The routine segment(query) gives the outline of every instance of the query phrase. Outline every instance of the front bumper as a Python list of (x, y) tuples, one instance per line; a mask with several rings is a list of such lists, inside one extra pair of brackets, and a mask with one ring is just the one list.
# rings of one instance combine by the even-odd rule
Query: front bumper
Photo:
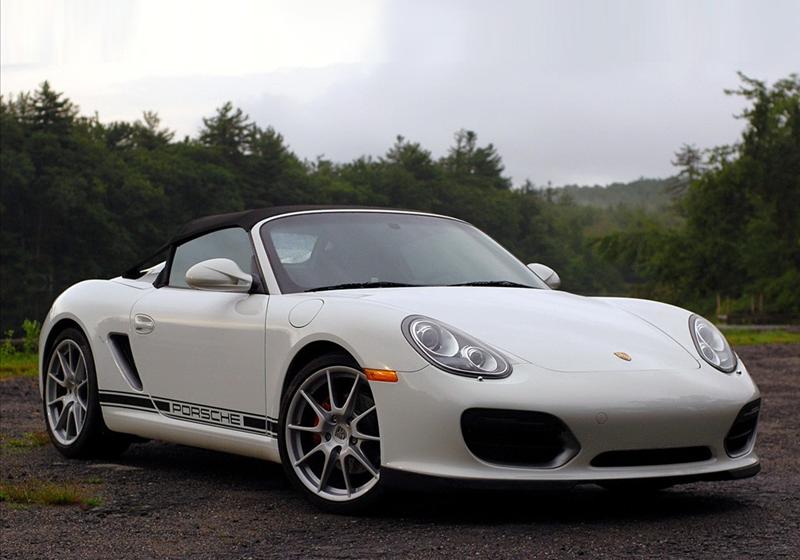
[[(390, 481), (414, 475), (454, 482), (460, 486), (486, 483), (497, 485), (542, 482), (547, 486), (634, 479), (661, 479), (685, 482), (756, 475), (760, 464), (751, 444), (747, 451), (734, 458), (728, 455), (723, 442), (742, 407), (760, 396), (757, 388), (741, 364), (741, 372), (727, 375), (707, 366), (683, 371), (662, 371), (565, 373), (540, 369), (529, 364), (516, 364), (513, 374), (506, 379), (481, 381), (452, 375), (431, 366), (417, 372), (400, 374), (398, 383), (372, 383), (381, 429), (382, 471)], [(463, 411), (475, 408), (536, 411), (554, 415), (566, 424), (580, 446), (563, 464), (545, 466), (510, 465), (486, 461), (473, 454), (465, 443), (460, 423)], [(593, 466), (591, 461), (603, 452), (661, 449), (703, 447), (710, 451), (704, 460), (682, 463), (603, 467)]]
[[(502, 491), (523, 490), (567, 490), (579, 485), (590, 484), (601, 484), (619, 481), (619, 479), (553, 480), (478, 479), (469, 479), (451, 478), (413, 473), (385, 467), (381, 468), (381, 479), (389, 488), (417, 491), (443, 491), (461, 489)], [(644, 480), (661, 484), (667, 486), (706, 481), (726, 481), (743, 479), (755, 476), (761, 469), (760, 463), (751, 466), (724, 471), (667, 477), (629, 478), (625, 480), (631, 481)]]

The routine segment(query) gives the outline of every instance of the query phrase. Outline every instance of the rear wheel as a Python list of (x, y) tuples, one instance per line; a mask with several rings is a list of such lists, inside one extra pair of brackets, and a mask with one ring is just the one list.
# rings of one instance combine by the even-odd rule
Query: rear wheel
[(289, 478), (316, 505), (336, 513), (355, 513), (373, 505), (382, 493), (380, 477), (380, 438), (376, 405), (365, 375), (348, 355), (332, 354), (314, 360), (301, 370), (291, 384), (283, 399), (280, 422), (280, 447), (282, 463)]
[(96, 375), (92, 353), (88, 341), (80, 330), (70, 327), (59, 334), (45, 358), (43, 404), (46, 427), (53, 444), (60, 453), (69, 458), (82, 458), (94, 456), (113, 456), (125, 451), (131, 440), (126, 436), (109, 431), (104, 424), (98, 398)]

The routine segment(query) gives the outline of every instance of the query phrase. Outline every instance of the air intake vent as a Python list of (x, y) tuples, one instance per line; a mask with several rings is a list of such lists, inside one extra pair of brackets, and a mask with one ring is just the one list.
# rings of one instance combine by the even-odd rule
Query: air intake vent
[(739, 413), (724, 441), (725, 449), (729, 456), (734, 457), (743, 455), (749, 451), (755, 438), (756, 433), (761, 400), (758, 399), (745, 405)]
[(461, 422), (462, 432), (466, 445), (472, 453), (481, 459), (488, 462), (511, 465), (522, 465), (543, 468), (554, 468), (564, 464), (578, 453), (579, 444), (567, 426), (555, 416), (541, 412), (475, 408), (466, 410), (462, 415)]
[(605, 468), (647, 466), (677, 464), (705, 461), (711, 459), (712, 453), (708, 447), (697, 446), (691, 447), (652, 449), (628, 450), (619, 450), (604, 452), (596, 456), (591, 462), (591, 466)]
[(109, 334), (110, 347), (114, 360), (125, 378), (132, 388), (139, 391), (143, 389), (142, 382), (135, 364), (128, 335), (116, 333)]

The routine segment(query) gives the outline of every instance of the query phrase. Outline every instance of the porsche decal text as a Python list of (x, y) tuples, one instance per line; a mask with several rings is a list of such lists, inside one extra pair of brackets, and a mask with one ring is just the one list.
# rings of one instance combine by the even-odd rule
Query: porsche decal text
[(243, 419), (241, 414), (202, 406), (192, 405), (174, 402), (170, 402), (170, 413), (176, 415), (227, 425), (238, 427), (243, 427)]

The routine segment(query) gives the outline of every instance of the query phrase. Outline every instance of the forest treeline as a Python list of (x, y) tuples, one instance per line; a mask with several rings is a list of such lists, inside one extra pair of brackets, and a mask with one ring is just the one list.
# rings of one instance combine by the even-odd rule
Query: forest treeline
[(41, 320), (55, 296), (70, 284), (89, 277), (113, 277), (163, 243), (186, 220), (213, 213), (285, 204), (353, 204), (410, 208), (458, 216), (483, 229), (526, 262), (544, 262), (559, 271), (565, 289), (584, 294), (623, 294), (661, 299), (710, 315), (729, 314), (737, 320), (800, 318), (800, 79), (795, 75), (770, 85), (741, 75), (741, 87), (728, 93), (747, 99), (742, 137), (734, 144), (702, 150), (688, 144), (675, 157), (677, 176), (668, 180), (644, 180), (603, 191), (596, 188), (540, 189), (528, 181), (514, 187), (493, 144), (481, 144), (473, 131), (457, 131), (447, 155), (437, 158), (420, 145), (399, 135), (383, 156), (338, 163), (321, 157), (309, 162), (295, 155), (277, 130), (258, 126), (229, 102), (205, 119), (197, 136), (178, 139), (150, 111), (134, 122), (101, 122), (97, 116), (84, 116), (66, 96), (44, 82), (36, 91), (0, 99), (0, 264), (3, 331), (27, 318)]

